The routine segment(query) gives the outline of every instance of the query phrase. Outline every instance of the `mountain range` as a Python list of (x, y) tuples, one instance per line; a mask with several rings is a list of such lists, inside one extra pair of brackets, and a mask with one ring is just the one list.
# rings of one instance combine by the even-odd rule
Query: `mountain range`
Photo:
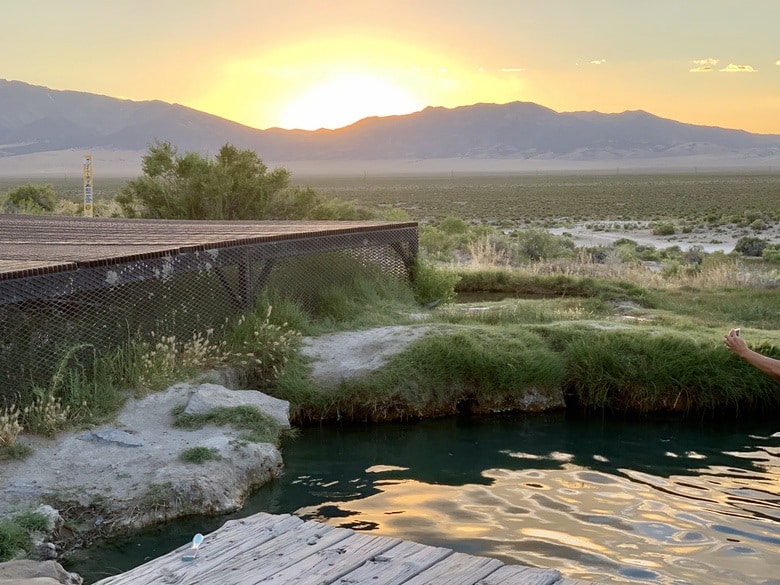
[(777, 165), (780, 161), (780, 135), (761, 135), (733, 129), (694, 125), (666, 119), (638, 110), (609, 115), (597, 112), (558, 112), (534, 103), (478, 104), (454, 108), (432, 107), (407, 115), (366, 118), (341, 129), (311, 131), (278, 129), (256, 129), (184, 106), (160, 101), (133, 101), (82, 92), (55, 90), (22, 82), (0, 79), (0, 163), (4, 158), (77, 149), (87, 150), (144, 152), (155, 140), (168, 141), (182, 151), (214, 154), (224, 143), (255, 150), (264, 161), (350, 161), (459, 159), (463, 160), (560, 161), (601, 161), (612, 164), (640, 161), (714, 156), (748, 164)]

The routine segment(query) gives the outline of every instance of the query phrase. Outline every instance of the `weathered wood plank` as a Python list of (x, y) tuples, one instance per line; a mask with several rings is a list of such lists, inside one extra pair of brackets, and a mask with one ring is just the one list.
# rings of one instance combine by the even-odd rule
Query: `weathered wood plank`
[(559, 571), (507, 565), (496, 559), (475, 556), (388, 537), (370, 535), (311, 521), (304, 521), (294, 516), (259, 513), (244, 519), (231, 521), (205, 538), (194, 561), (183, 561), (182, 557), (190, 543), (186, 543), (168, 554), (125, 573), (101, 580), (94, 585), (255, 585), (266, 583), (277, 585), (340, 585), (368, 583), (374, 585), (579, 585), (578, 581), (562, 578)]
[(189, 583), (206, 571), (213, 561), (223, 567), (236, 557), (253, 550), (280, 535), (300, 528), (305, 522), (299, 518), (289, 515), (273, 515), (261, 513), (245, 519), (228, 521), (216, 532), (206, 536), (195, 562), (182, 562), (183, 553), (190, 547), (188, 542), (166, 555), (122, 574), (109, 577), (98, 582), (102, 585), (117, 585), (147, 583)]
[(321, 585), (327, 583), (333, 583), (343, 576), (359, 567), (374, 557), (381, 554), (395, 546), (401, 541), (397, 539), (388, 537), (369, 537), (365, 535), (354, 534), (340, 541), (337, 545), (326, 548), (313, 555), (309, 556), (297, 563), (275, 573), (265, 581), (280, 583), (296, 583), (296, 585)]
[(371, 559), (353, 571), (345, 575), (338, 580), (338, 584), (362, 584), (369, 583), (387, 585), (400, 585), (405, 583), (411, 578), (451, 555), (453, 551), (445, 548), (428, 546), (408, 541), (402, 541), (398, 545)]
[(504, 565), (484, 579), (480, 580), (476, 585), (560, 585), (561, 575), (559, 571), (555, 570), (549, 570), (512, 565)]
[(213, 564), (204, 572), (200, 573), (191, 581), (191, 585), (202, 584), (214, 585), (218, 584), (233, 585), (253, 584), (268, 580), (281, 571), (324, 549), (332, 547), (354, 533), (351, 529), (337, 528), (314, 522), (305, 522), (301, 527), (294, 531), (282, 534), (250, 550), (229, 558), (230, 572), (230, 580), (224, 580), (225, 568), (222, 562)]
[(472, 585), (485, 578), (503, 565), (502, 561), (455, 552), (441, 562), (435, 564), (408, 581), (404, 585)]

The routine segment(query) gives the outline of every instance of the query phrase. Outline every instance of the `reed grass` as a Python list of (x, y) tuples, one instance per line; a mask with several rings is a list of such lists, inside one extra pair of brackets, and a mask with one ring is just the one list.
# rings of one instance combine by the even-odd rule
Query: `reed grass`
[(564, 353), (567, 374), (566, 387), (578, 404), (584, 408), (620, 412), (682, 412), (686, 413), (756, 411), (777, 409), (780, 403), (776, 382), (728, 353), (712, 339), (704, 341), (672, 331), (652, 331), (612, 330), (581, 333), (568, 343)]

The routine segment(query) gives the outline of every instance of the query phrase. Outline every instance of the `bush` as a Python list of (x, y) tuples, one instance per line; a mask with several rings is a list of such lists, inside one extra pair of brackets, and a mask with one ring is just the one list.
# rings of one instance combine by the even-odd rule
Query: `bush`
[(11, 213), (17, 212), (28, 213), (46, 213), (54, 211), (56, 204), (57, 197), (52, 185), (43, 185), (27, 184), (13, 189), (9, 191), (4, 206), (5, 211)]
[(221, 359), (226, 364), (239, 367), (243, 370), (247, 383), (253, 388), (261, 389), (273, 386), (281, 374), (291, 355), (300, 345), (300, 333), (287, 327), (287, 322), (280, 325), (274, 323), (270, 320), (272, 309), (269, 305), (264, 316), (254, 312), (242, 315), (232, 325), (226, 334), (225, 354)]
[(734, 251), (744, 256), (757, 257), (762, 256), (763, 250), (769, 245), (769, 241), (761, 238), (750, 236), (746, 236), (739, 238), (735, 245)]
[(514, 246), (514, 260), (537, 261), (571, 257), (575, 246), (570, 239), (554, 235), (543, 229), (537, 228), (532, 228), (515, 232), (516, 242)]
[(654, 223), (652, 227), (652, 232), (654, 235), (667, 236), (676, 234), (676, 229), (673, 223), (666, 221), (660, 221)]
[(762, 257), (765, 261), (775, 263), (780, 263), (780, 244), (773, 244), (775, 245), (770, 245), (764, 248), (762, 252)]
[(438, 228), (443, 232), (450, 235), (461, 234), (466, 234), (469, 230), (469, 225), (463, 220), (456, 217), (448, 216), (441, 221)]
[(413, 269), (414, 295), (417, 302), (422, 305), (436, 304), (450, 302), (456, 297), (455, 288), (461, 277), (454, 271), (443, 269), (439, 269), (432, 265), (417, 259)]

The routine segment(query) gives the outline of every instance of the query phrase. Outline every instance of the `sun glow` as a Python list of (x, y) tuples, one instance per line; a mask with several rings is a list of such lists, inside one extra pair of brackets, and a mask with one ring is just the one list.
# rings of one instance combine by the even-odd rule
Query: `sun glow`
[(311, 130), (322, 128), (333, 129), (347, 126), (365, 117), (407, 114), (423, 109), (423, 103), (401, 87), (377, 76), (354, 74), (356, 75), (342, 75), (315, 86), (290, 103), (285, 109), (281, 117), (281, 127)]
[(257, 55), (230, 59), (220, 68), (218, 82), (206, 84), (200, 96), (187, 105), (257, 128), (265, 129), (273, 127), (308, 130), (343, 128), (363, 118), (410, 114), (429, 106), (452, 107), (480, 102), (505, 103), (528, 95), (524, 70), (518, 67), (483, 69), (471, 58), (459, 58), (433, 47), (396, 40), (385, 40), (379, 34), (374, 37), (344, 35), (337, 38), (311, 38), (304, 42), (281, 46)]

